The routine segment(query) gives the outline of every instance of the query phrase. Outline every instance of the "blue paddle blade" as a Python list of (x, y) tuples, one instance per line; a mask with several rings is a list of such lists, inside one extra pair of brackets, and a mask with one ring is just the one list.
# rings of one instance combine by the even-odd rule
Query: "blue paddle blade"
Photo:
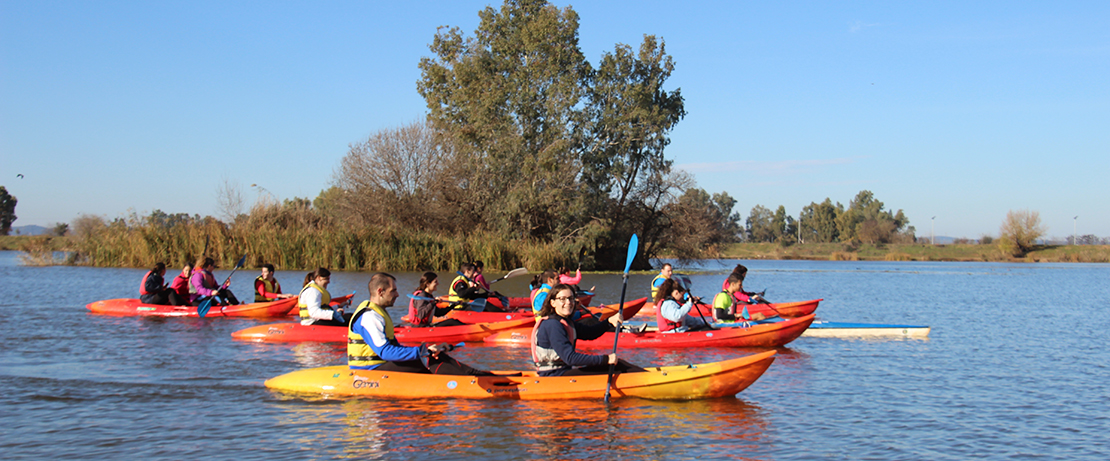
[(241, 258), (236, 264), (234, 268), (240, 268), (244, 267), (246, 255), (243, 255)]
[(198, 316), (204, 318), (209, 311), (213, 302), (214, 297), (209, 297), (201, 302), (197, 308)]
[(638, 238), (637, 234), (633, 234), (630, 240), (627, 252), (626, 264), (624, 269), (624, 273), (627, 274), (629, 271), (638, 249)]

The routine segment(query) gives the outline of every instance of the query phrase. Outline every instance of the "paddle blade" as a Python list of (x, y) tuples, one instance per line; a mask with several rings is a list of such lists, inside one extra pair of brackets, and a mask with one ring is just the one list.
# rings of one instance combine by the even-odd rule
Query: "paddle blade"
[(198, 316), (204, 318), (209, 311), (213, 302), (214, 297), (209, 297), (200, 303), (197, 308)]
[(624, 273), (627, 274), (629, 271), (636, 254), (638, 250), (638, 234), (633, 234), (629, 242), (628, 250), (627, 251), (626, 264), (624, 269)]
[(238, 261), (234, 267), (234, 269), (238, 269), (244, 267), (246, 255), (243, 255)]
[(523, 267), (514, 269), (498, 280), (506, 279), (528, 274), (528, 270)]

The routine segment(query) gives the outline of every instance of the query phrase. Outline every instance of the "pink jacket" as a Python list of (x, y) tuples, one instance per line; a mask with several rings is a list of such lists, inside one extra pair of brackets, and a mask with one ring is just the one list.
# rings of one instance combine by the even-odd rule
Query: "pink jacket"
[(559, 283), (573, 285), (579, 284), (581, 281), (581, 271), (576, 269), (575, 277), (559, 274)]

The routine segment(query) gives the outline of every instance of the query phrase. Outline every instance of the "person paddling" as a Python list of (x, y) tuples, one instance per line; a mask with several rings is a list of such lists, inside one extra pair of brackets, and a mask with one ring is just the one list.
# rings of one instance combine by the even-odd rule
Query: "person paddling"
[(351, 316), (345, 316), (342, 307), (330, 307), (331, 297), (326, 287), (330, 284), (330, 271), (325, 268), (319, 268), (312, 273), (313, 280), (306, 284), (301, 290), (297, 306), (302, 325), (346, 326)]
[(418, 286), (410, 298), (408, 314), (409, 323), (416, 327), (443, 326), (454, 326), (466, 324), (456, 319), (448, 319), (442, 320), (434, 325), (432, 323), (434, 317), (446, 315), (451, 309), (450, 307), (444, 308), (437, 307), (437, 302), (434, 295), (439, 283), (438, 276), (435, 272), (425, 272), (419, 281)]
[(728, 278), (723, 284), (722, 289), (727, 291), (732, 276), (736, 276), (740, 284), (738, 289), (731, 294), (736, 302), (748, 304), (756, 304), (762, 302), (767, 302), (757, 293), (743, 291), (743, 283), (746, 277), (748, 270), (745, 266), (738, 264), (733, 270)]
[(192, 290), (190, 303), (195, 306), (199, 306), (201, 302), (210, 297), (215, 297), (222, 300), (221, 305), (233, 305), (240, 304), (234, 294), (226, 287), (218, 285), (212, 272), (216, 265), (213, 258), (206, 257), (201, 264), (199, 269), (194, 270), (190, 280), (193, 290)]
[(274, 278), (274, 265), (266, 263), (261, 266), (261, 275), (255, 279), (254, 283), (255, 295), (255, 303), (266, 302), (270, 302), (279, 299), (285, 299), (295, 296), (292, 294), (283, 294), (280, 283)]
[(140, 285), (140, 301), (145, 304), (160, 305), (169, 305), (178, 306), (187, 304), (184, 298), (179, 297), (177, 292), (173, 289), (165, 285), (164, 278), (166, 267), (164, 263), (158, 261), (153, 268), (144, 275), (142, 283)]
[(542, 306), (531, 335), (531, 348), (532, 358), (539, 376), (554, 376), (600, 374), (608, 373), (610, 365), (615, 365), (618, 372), (643, 371), (643, 369), (618, 359), (617, 354), (599, 355), (586, 354), (576, 351), (576, 340), (580, 338), (586, 340), (596, 339), (606, 332), (610, 324), (617, 328), (621, 323), (620, 316), (611, 316), (607, 323), (599, 323), (588, 326), (571, 320), (576, 305), (575, 292), (571, 286), (557, 283), (550, 291)]
[(463, 263), (460, 269), (461, 274), (453, 280), (451, 285), (448, 290), (448, 301), (454, 304), (451, 306), (455, 309), (466, 309), (471, 302), (477, 299), (486, 299), (496, 293), (491, 293), (485, 290), (473, 281), (475, 273), (475, 265), (470, 263)]
[(413, 347), (402, 346), (395, 338), (393, 321), (386, 309), (392, 306), (399, 295), (394, 276), (384, 273), (375, 273), (368, 282), (369, 300), (363, 301), (356, 309), (348, 327), (348, 366), (352, 369), (457, 375), (493, 375), (489, 372), (476, 369), (457, 361), (446, 353), (450, 345), (424, 345)]
[(733, 321), (738, 320), (736, 309), (736, 303), (734, 298), (734, 294), (741, 289), (742, 279), (738, 274), (732, 272), (726, 280), (725, 285), (725, 289), (714, 297), (713, 304), (713, 308), (714, 318), (719, 321)]
[[(702, 319), (689, 315), (693, 307), (693, 303), (685, 289), (676, 280), (668, 278), (658, 287), (655, 300), (657, 309), (657, 325), (660, 333), (675, 333), (705, 329), (709, 327)], [(685, 304), (679, 304), (680, 300)]]

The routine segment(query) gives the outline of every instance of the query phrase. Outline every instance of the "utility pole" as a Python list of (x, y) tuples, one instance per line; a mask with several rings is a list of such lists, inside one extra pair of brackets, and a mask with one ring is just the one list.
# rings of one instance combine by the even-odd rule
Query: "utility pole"
[(1077, 236), (1077, 220), (1078, 216), (1073, 217), (1073, 240), (1072, 244), (1074, 245), (1078, 245)]
[(934, 215), (931, 219), (931, 229), (930, 236), (931, 234), (930, 242), (931, 240), (931, 245), (935, 245), (935, 236), (934, 232), (935, 228), (935, 217)]

